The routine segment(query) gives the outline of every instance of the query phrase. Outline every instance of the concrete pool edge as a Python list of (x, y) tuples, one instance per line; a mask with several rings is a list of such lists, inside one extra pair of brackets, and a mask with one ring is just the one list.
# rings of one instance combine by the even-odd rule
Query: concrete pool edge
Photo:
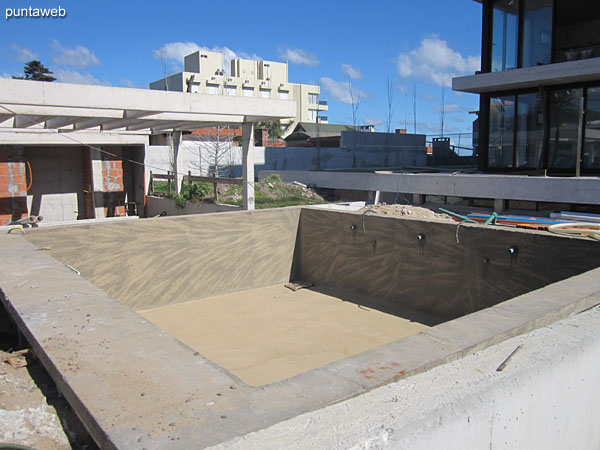
[[(127, 308), (18, 235), (0, 235), (0, 285), (3, 301), (50, 374), (102, 448), (159, 448), (167, 444), (174, 447), (205, 446), (225, 441), (293, 417), (355, 396), (405, 376), (415, 374), (584, 310), (600, 302), (599, 268), (515, 298), (487, 309), (444, 323), (430, 330), (261, 388), (252, 388), (242, 385), (224, 372)], [(202, 380), (201, 390), (196, 380)]]

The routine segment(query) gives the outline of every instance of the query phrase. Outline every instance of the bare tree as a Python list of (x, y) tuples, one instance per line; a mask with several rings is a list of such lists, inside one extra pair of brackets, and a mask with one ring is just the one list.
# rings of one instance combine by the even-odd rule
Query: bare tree
[(440, 134), (442, 138), (444, 134), (445, 109), (445, 85), (442, 81), (441, 103), (440, 117), (441, 127)]
[(348, 86), (351, 103), (352, 111), (352, 122), (353, 130), (355, 134), (352, 141), (353, 142), (352, 149), (352, 161), (353, 159), (352, 167), (355, 168), (357, 167), (356, 158), (356, 141), (358, 136), (356, 133), (358, 130), (358, 112), (360, 104), (360, 95), (357, 93), (355, 93), (351, 82), (349, 77), (348, 82)]
[(352, 120), (353, 130), (357, 132), (358, 120), (358, 112), (360, 105), (360, 95), (357, 93), (355, 93), (350, 79), (348, 79), (348, 86), (351, 103), (352, 111)]
[(393, 115), (394, 111), (393, 109), (394, 93), (394, 84), (392, 80), (388, 76), (386, 81), (387, 97), (387, 105), (388, 107), (387, 112), (386, 127), (387, 133), (391, 133)]
[(198, 159), (197, 163), (192, 165), (203, 175), (218, 177), (223, 176), (227, 177), (232, 175), (234, 161), (233, 148), (233, 142), (235, 133), (235, 129), (228, 125), (219, 125), (212, 127), (203, 129), (199, 134), (190, 135), (190, 139), (199, 143), (197, 151)]
[(416, 83), (413, 83), (413, 118), (414, 134), (416, 134), (417, 130), (417, 103), (416, 98), (417, 100), (416, 87)]

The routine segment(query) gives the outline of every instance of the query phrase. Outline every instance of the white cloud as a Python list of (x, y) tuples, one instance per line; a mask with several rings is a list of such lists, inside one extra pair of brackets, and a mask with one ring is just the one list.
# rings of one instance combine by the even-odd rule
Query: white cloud
[(120, 85), (124, 87), (132, 88), (136, 88), (139, 86), (137, 86), (130, 80), (126, 78), (122, 78), (120, 81)]
[(401, 53), (397, 59), (397, 64), (398, 74), (403, 78), (414, 76), (418, 78), (427, 79), (438, 85), (445, 85), (450, 86), (452, 78), (463, 74), (472, 73), (480, 68), (480, 56), (464, 56), (450, 48), (447, 42), (434, 35), (434, 36), (422, 39), (419, 47), (407, 53)]
[[(4, 72), (0, 74), (0, 78), (6, 78), (11, 79), (13, 75), (13, 74), (5, 72)], [(14, 75), (17, 76), (19, 75)]]
[(154, 58), (175, 61), (176, 64), (183, 66), (184, 57), (201, 49), (199, 45), (193, 42), (171, 42), (163, 45), (161, 48), (153, 50)]
[(292, 49), (285, 47), (280, 47), (278, 53), (280, 58), (284, 59), (295, 64), (303, 64), (309, 66), (315, 66), (321, 63), (320, 62), (317, 57), (313, 54), (301, 49)]
[(358, 70), (354, 68), (349, 64), (343, 64), (341, 66), (342, 72), (351, 79), (359, 79), (363, 77), (362, 73)]
[(433, 96), (427, 93), (423, 92), (417, 90), (417, 97), (421, 99), (430, 102), (434, 102), (438, 100)]
[(58, 69), (54, 71), (55, 78), (56, 76), (58, 82), (67, 83), (78, 84), (101, 85), (109, 85), (108, 81), (104, 80), (100, 80), (87, 72), (83, 73), (74, 70), (62, 69)]
[(16, 55), (16, 59), (21, 62), (28, 62), (32, 60), (37, 60), (38, 54), (29, 49), (20, 47), (16, 44), (12, 44), (12, 48)]
[[(454, 103), (444, 104), (444, 112), (448, 113), (459, 112), (465, 112), (469, 110), (465, 107)], [(443, 106), (439, 105), (433, 109), (437, 112), (442, 112), (442, 107)]]
[(175, 71), (182, 70), (184, 66), (184, 57), (197, 51), (207, 51), (219, 53), (223, 54), (223, 69), (229, 75), (232, 60), (237, 58), (259, 60), (263, 59), (255, 54), (249, 54), (242, 52), (236, 52), (227, 47), (216, 47), (210, 48), (196, 44), (195, 42), (174, 42), (163, 45), (161, 48), (153, 50), (154, 58), (162, 60), (169, 64), (170, 70)]
[[(366, 92), (356, 88), (348, 82), (339, 82), (327, 77), (323, 77), (319, 80), (321, 85), (334, 99), (347, 104), (352, 104), (354, 99), (354, 103), (357, 103), (361, 100), (369, 98), (369, 96)], [(352, 90), (352, 94), (351, 96), (350, 90)]]
[(384, 120), (378, 117), (374, 116), (367, 116), (361, 121), (366, 125), (373, 125), (377, 127), (377, 126), (382, 125), (384, 124)]
[(82, 46), (78, 46), (72, 49), (65, 47), (57, 40), (52, 40), (52, 48), (59, 53), (52, 57), (53, 62), (57, 64), (81, 68), (94, 65), (99, 65), (100, 61), (93, 52), (92, 52), (87, 48)]

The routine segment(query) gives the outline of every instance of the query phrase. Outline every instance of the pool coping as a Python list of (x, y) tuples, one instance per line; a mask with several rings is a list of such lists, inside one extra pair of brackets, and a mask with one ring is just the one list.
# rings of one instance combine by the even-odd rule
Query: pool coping
[(375, 388), (453, 360), (577, 313), (600, 303), (600, 267), (514, 298), (489, 308), (441, 324), (419, 333), (346, 359), (340, 360), (280, 382), (256, 388), (245, 385), (229, 373), (146, 320), (19, 235), (3, 233), (0, 237), (0, 298), (63, 394), (102, 449), (205, 447), (229, 440), (291, 418), (356, 396)]

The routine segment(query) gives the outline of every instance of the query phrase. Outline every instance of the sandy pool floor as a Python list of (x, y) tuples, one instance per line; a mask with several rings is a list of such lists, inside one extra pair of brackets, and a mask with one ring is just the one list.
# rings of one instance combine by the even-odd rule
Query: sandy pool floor
[(305, 289), (294, 292), (280, 285), (243, 291), (152, 309), (137, 311), (141, 315), (220, 366), (225, 368), (249, 385), (259, 386), (280, 381), (326, 364), (351, 356), (416, 333), (429, 327), (423, 323), (389, 314), (339, 298), (336, 293)]

